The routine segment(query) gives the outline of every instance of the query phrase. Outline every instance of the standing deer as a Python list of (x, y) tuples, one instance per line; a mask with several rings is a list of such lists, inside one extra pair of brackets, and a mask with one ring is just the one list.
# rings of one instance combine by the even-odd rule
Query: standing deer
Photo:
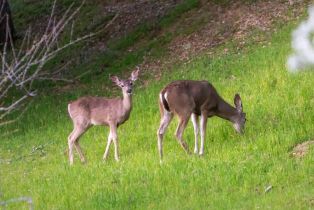
[(115, 98), (111, 99), (100, 97), (89, 97), (89, 96), (80, 98), (68, 104), (68, 111), (71, 118), (73, 122), (74, 128), (68, 138), (69, 153), (69, 157), (70, 165), (74, 164), (73, 163), (73, 147), (74, 145), (80, 157), (81, 162), (85, 163), (85, 158), (82, 152), (81, 148), (79, 144), (79, 140), (80, 136), (86, 132), (91, 126), (96, 125), (104, 125), (110, 127), (110, 132), (108, 137), (107, 144), (103, 158), (104, 160), (107, 159), (109, 152), (109, 148), (113, 140), (115, 151), (115, 160), (119, 161), (118, 141), (117, 132), (117, 128), (126, 121), (128, 120), (132, 107), (132, 92), (133, 82), (138, 79), (139, 69), (138, 70), (133, 71), (130, 78), (126, 80), (121, 80), (116, 76), (112, 76), (111, 79), (114, 83), (122, 89), (123, 98)]
[[(232, 122), (235, 129), (239, 134), (243, 132), (246, 119), (246, 115), (243, 111), (242, 103), (239, 94), (235, 95), (234, 100), (235, 108), (230, 105), (220, 97), (215, 88), (207, 81), (199, 81), (184, 80), (180, 81), (174, 81), (161, 90), (160, 95), (159, 104), (161, 116), (160, 126), (157, 132), (158, 140), (158, 147), (160, 158), (162, 161), (163, 152), (162, 148), (163, 138), (165, 132), (175, 113), (179, 119), (179, 124), (176, 130), (176, 138), (185, 151), (189, 154), (188, 147), (182, 136), (190, 117), (191, 117), (194, 129), (195, 141), (194, 154), (204, 155), (204, 146), (207, 118), (214, 116), (216, 116)], [(201, 139), (200, 150), (198, 150), (199, 117), (200, 115), (200, 133)]]

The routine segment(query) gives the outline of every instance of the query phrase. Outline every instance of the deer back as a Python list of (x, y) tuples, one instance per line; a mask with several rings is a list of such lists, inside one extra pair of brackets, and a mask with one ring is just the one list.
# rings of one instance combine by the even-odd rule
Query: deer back
[(194, 113), (200, 115), (202, 110), (207, 110), (209, 111), (216, 107), (220, 97), (217, 93), (215, 89), (209, 82), (205, 81), (182, 80), (173, 82), (168, 85), (161, 91), (161, 95), (165, 98), (167, 104), (168, 104), (170, 111), (174, 111), (178, 113), (186, 112), (191, 110)]
[(73, 121), (78, 120), (83, 120), (87, 122), (92, 125), (108, 125), (111, 123), (117, 124), (121, 124), (127, 120), (129, 116), (130, 110), (125, 110), (123, 104), (123, 100), (119, 98), (108, 99), (101, 97), (82, 97), (77, 100), (70, 103), (68, 107), (69, 114)]

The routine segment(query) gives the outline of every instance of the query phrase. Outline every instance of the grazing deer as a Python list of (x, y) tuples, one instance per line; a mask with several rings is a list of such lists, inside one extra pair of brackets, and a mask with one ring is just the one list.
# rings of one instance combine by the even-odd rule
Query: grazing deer
[[(207, 118), (214, 116), (216, 116), (232, 122), (235, 129), (238, 133), (242, 133), (244, 129), (244, 125), (246, 121), (246, 115), (243, 111), (241, 99), (238, 93), (235, 95), (234, 100), (235, 108), (227, 103), (224, 99), (220, 97), (215, 88), (207, 81), (201, 81), (183, 80), (181, 81), (175, 81), (169, 84), (163, 89), (161, 90), (160, 95), (159, 104), (161, 116), (160, 126), (157, 132), (158, 140), (158, 148), (161, 161), (162, 159), (163, 153), (162, 149), (163, 137), (166, 130), (175, 113), (179, 118), (179, 124), (176, 130), (176, 137), (180, 144), (187, 153), (189, 153), (188, 146), (182, 137), (184, 131), (191, 116), (194, 129), (195, 141), (194, 153), (200, 155), (204, 155), (204, 144)], [(200, 133), (201, 139), (200, 150), (198, 150), (199, 117), (200, 115)]]
[(71, 118), (73, 122), (74, 128), (72, 132), (68, 137), (69, 155), (69, 159), (71, 166), (73, 163), (73, 147), (74, 145), (80, 157), (81, 162), (85, 163), (85, 158), (82, 152), (81, 148), (79, 144), (79, 140), (80, 136), (88, 130), (91, 126), (96, 125), (105, 125), (110, 127), (110, 132), (108, 137), (107, 144), (103, 158), (104, 160), (108, 157), (110, 144), (113, 142), (115, 147), (115, 160), (119, 161), (118, 141), (117, 132), (117, 128), (126, 121), (128, 120), (132, 107), (132, 92), (133, 82), (138, 79), (139, 69), (133, 71), (130, 78), (126, 80), (121, 80), (116, 76), (111, 77), (111, 80), (118, 86), (122, 89), (123, 94), (123, 98), (117, 98), (109, 99), (101, 97), (83, 97), (76, 100), (68, 104), (68, 111)]

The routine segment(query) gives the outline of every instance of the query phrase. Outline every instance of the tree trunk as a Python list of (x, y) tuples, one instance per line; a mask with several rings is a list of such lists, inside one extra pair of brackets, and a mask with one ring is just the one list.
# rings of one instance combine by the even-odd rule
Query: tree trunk
[[(14, 41), (15, 36), (15, 32), (14, 25), (12, 19), (10, 7), (8, 0), (0, 0), (0, 45), (3, 45), (6, 41), (10, 41), (9, 40), (7, 37), (7, 32), (10, 32), (11, 36), (13, 40), (11, 41)], [(10, 31), (7, 31), (8, 30)]]

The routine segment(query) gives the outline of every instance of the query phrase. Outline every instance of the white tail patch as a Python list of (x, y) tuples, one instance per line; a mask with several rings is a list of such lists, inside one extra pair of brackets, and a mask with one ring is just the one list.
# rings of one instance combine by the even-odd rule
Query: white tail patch
[(164, 95), (166, 101), (167, 101), (168, 104), (168, 95), (166, 91)]
[(160, 101), (162, 104), (163, 99), (162, 101), (162, 93), (160, 93), (159, 97), (160, 95)]
[(70, 105), (72, 104), (68, 104), (68, 112), (71, 118), (72, 118), (71, 112), (70, 109)]
[(170, 113), (166, 108), (163, 101), (163, 95), (161, 94), (164, 94), (164, 98), (167, 104), (169, 104), (168, 101), (168, 96), (167, 92), (163, 93), (160, 93), (160, 101), (162, 105), (163, 103), (163, 108), (165, 112)]

